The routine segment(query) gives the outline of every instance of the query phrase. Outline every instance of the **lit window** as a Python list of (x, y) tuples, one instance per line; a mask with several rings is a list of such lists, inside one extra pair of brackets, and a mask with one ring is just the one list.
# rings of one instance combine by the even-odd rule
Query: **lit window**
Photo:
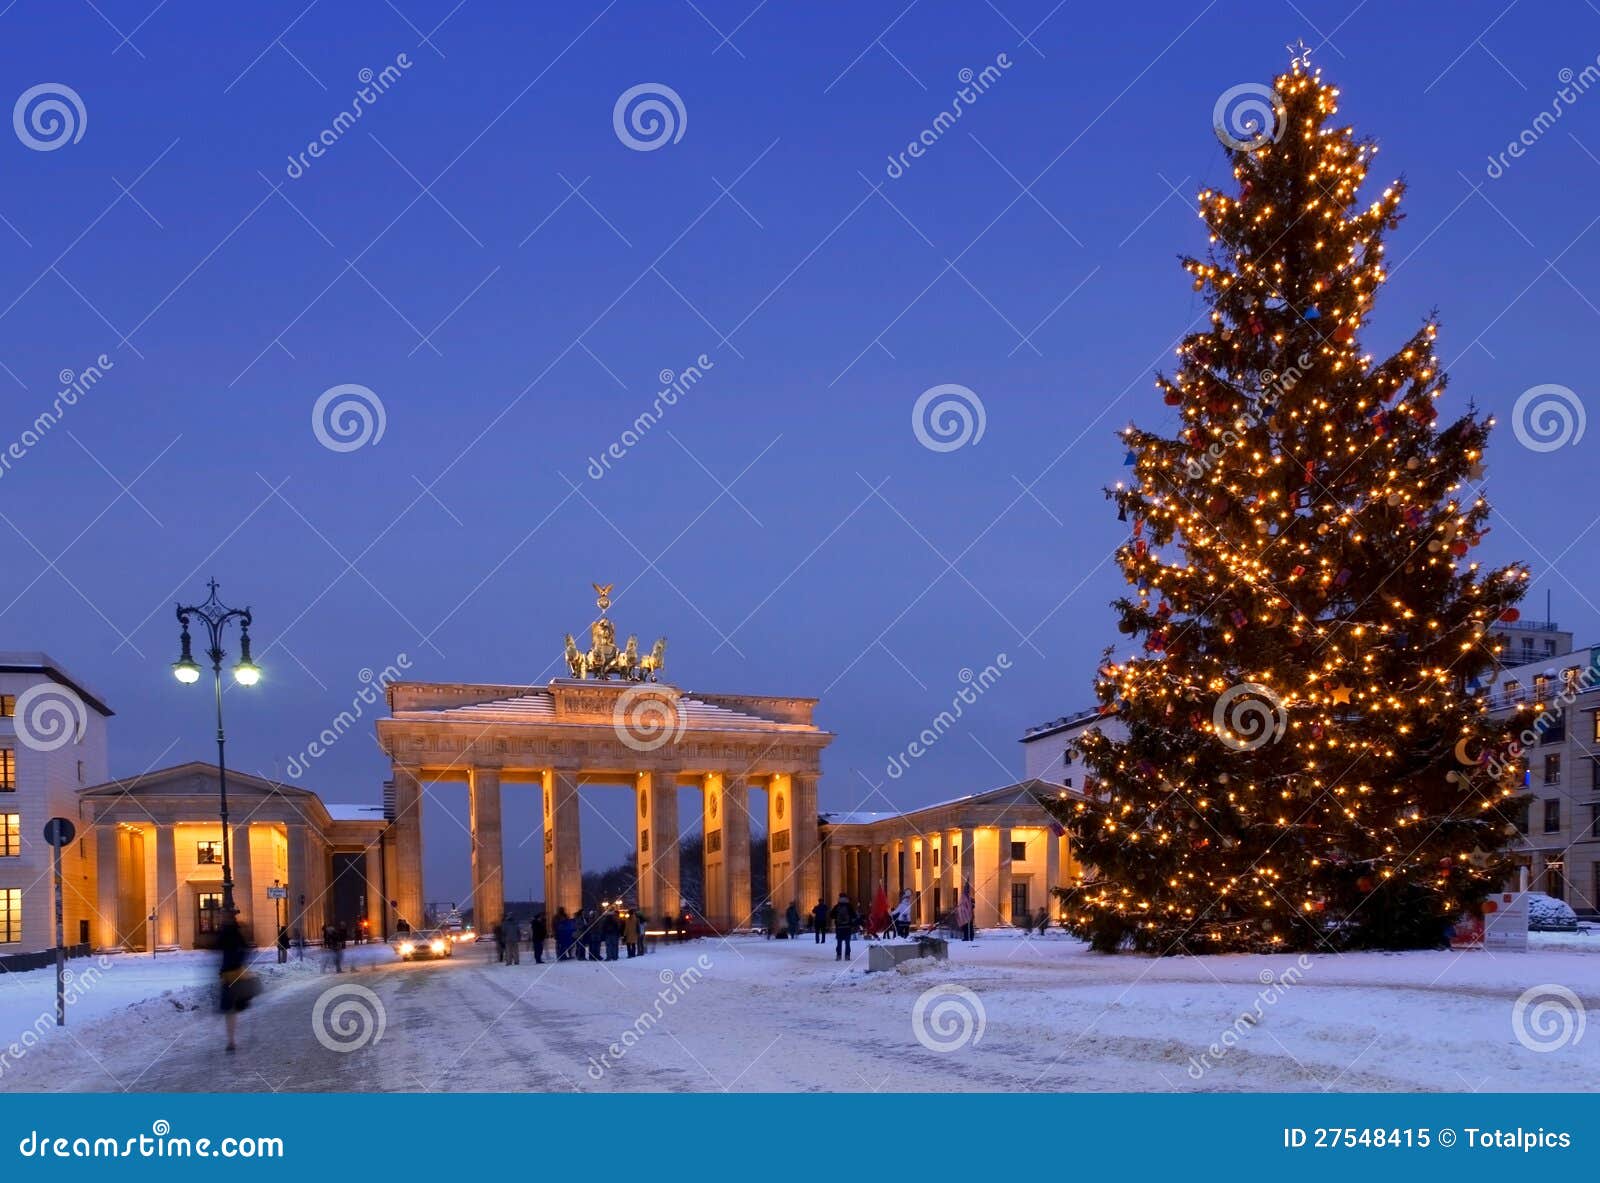
[(0, 695), (0, 718), (9, 718), (14, 716), (15, 702), (15, 695)]
[(0, 888), (0, 943), (20, 942), (22, 938), (22, 893), (20, 889), (10, 888)]
[(1563, 689), (1567, 694), (1572, 695), (1579, 693), (1581, 672), (1578, 666), (1566, 667), (1562, 672)]
[(1534, 698), (1536, 702), (1544, 702), (1548, 696), (1550, 677), (1545, 674), (1537, 674), (1532, 678)]
[(16, 791), (15, 749), (7, 747), (0, 747), (0, 792)]
[(1520, 682), (1516, 680), (1509, 680), (1504, 685), (1504, 697), (1507, 702), (1519, 702), (1523, 700), (1523, 689)]
[(221, 845), (219, 841), (198, 841), (197, 847), (196, 861), (198, 865), (220, 865), (222, 861)]
[(16, 813), (0, 813), (0, 857), (14, 857), (20, 855), (20, 815)]

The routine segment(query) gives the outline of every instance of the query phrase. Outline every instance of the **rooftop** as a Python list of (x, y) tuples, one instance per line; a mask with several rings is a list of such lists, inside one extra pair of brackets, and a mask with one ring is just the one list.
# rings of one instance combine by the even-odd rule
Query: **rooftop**
[(86, 704), (105, 717), (111, 717), (114, 713), (105, 703), (102, 697), (83, 681), (67, 673), (62, 665), (48, 654), (41, 651), (0, 651), (0, 672), (41, 673), (51, 680), (70, 689)]

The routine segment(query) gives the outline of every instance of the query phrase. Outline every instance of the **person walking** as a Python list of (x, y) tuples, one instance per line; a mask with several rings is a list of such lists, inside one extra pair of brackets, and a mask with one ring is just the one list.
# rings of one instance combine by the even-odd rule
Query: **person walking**
[(896, 935), (902, 939), (906, 938), (909, 934), (911, 923), (912, 899), (912, 891), (908, 888), (903, 890), (902, 896), (891, 915)]
[(621, 923), (614, 909), (607, 909), (601, 920), (601, 934), (605, 948), (605, 961), (615, 961), (619, 959), (619, 948), (621, 933)]
[(825, 900), (820, 898), (811, 912), (811, 918), (814, 934), (814, 943), (825, 943), (828, 918), (828, 910)]
[(507, 961), (507, 956), (504, 927), (503, 922), (493, 926), (497, 962), (504, 965)]
[(546, 914), (542, 911), (535, 914), (530, 923), (530, 944), (536, 963), (542, 964), (545, 944), (549, 936)]
[(220, 1009), (224, 1016), (227, 1041), (225, 1051), (230, 1054), (236, 1052), (237, 1014), (245, 1009), (254, 995), (253, 985), (254, 979), (247, 968), (248, 945), (236, 918), (230, 915), (224, 921), (219, 931), (217, 944), (221, 957), (219, 970), (220, 984)]
[(841, 892), (831, 914), (836, 936), (836, 960), (851, 960), (850, 945), (857, 915), (846, 894)]
[(286, 926), (279, 925), (276, 938), (277, 960), (279, 964), (286, 964), (288, 960), (289, 943), (289, 935)]
[(564, 908), (559, 908), (556, 914), (555, 929), (556, 960), (571, 960), (575, 928), (572, 920)]
[(1046, 907), (1042, 904), (1034, 921), (1034, 924), (1037, 928), (1041, 937), (1047, 932), (1049, 925), (1049, 919)]
[(503, 920), (501, 926), (501, 939), (505, 952), (505, 964), (512, 965), (520, 965), (520, 925), (514, 916), (508, 914)]
[(621, 940), (627, 951), (627, 957), (631, 959), (638, 955), (639, 931), (638, 915), (636, 910), (630, 910), (622, 921)]
[(799, 938), (801, 924), (801, 918), (797, 902), (792, 900), (785, 913), (785, 919), (788, 939), (794, 940)]
[(970, 881), (964, 885), (957, 905), (957, 923), (961, 930), (963, 941), (970, 942), (974, 940), (974, 903)]

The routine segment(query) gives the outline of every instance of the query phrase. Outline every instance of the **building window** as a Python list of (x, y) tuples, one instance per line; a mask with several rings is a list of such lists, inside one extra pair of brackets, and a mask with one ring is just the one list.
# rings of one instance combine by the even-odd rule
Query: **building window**
[(1550, 677), (1546, 674), (1538, 674), (1533, 676), (1532, 680), (1534, 700), (1540, 703), (1544, 702), (1548, 696)]
[(914, 852), (914, 866), (917, 871), (922, 870), (922, 851), (919, 849)]
[(10, 888), (0, 888), (0, 943), (20, 942), (22, 938), (22, 893), (20, 889)]
[(0, 857), (15, 857), (20, 855), (20, 815), (16, 813), (0, 813)]
[(1560, 798), (1544, 800), (1544, 833), (1554, 833), (1560, 831)]
[(197, 841), (197, 848), (196, 861), (198, 865), (220, 865), (222, 861), (221, 846), (220, 841), (209, 841)]
[(1519, 833), (1525, 835), (1529, 832), (1531, 803), (1524, 799), (1515, 809), (1512, 819), (1513, 824)]
[(1520, 682), (1516, 680), (1509, 680), (1504, 685), (1504, 693), (1505, 701), (1510, 702), (1519, 702), (1523, 700), (1523, 690)]
[(1543, 784), (1548, 785), (1561, 785), (1561, 754), (1547, 754), (1544, 759), (1544, 765)]
[(940, 849), (936, 846), (933, 851), (933, 867), (936, 871), (940, 865)]
[(7, 694), (5, 695), (0, 695), (0, 718), (9, 718), (14, 716), (15, 702), (15, 696)]
[(1600, 792), (1600, 755), (1591, 759), (1591, 787), (1595, 792)]
[(1580, 666), (1569, 666), (1562, 671), (1563, 691), (1570, 695), (1575, 695), (1581, 692), (1580, 680), (1581, 676)]
[(1566, 738), (1565, 720), (1558, 708), (1553, 706), (1546, 709), (1535, 721), (1535, 728), (1541, 732), (1541, 744), (1564, 742)]
[(1595, 743), (1600, 744), (1600, 710), (1596, 710), (1590, 713), (1593, 721), (1593, 739)]
[(1545, 893), (1558, 900), (1564, 899), (1565, 891), (1564, 862), (1558, 859), (1547, 862), (1545, 872)]
[(0, 792), (16, 791), (15, 749), (7, 747), (0, 747)]
[(1013, 925), (1026, 920), (1031, 920), (1031, 911), (1029, 903), (1029, 883), (1025, 880), (1020, 882), (1013, 882), (1011, 893), (1011, 917)]
[(1027, 857), (1025, 841), (1012, 841), (1010, 845), (1011, 849), (1010, 859), (1015, 862), (1026, 861)]
[[(1590, 838), (1600, 839), (1600, 803), (1593, 803), (1590, 806), (1591, 814)], [(1595, 898), (1600, 899), (1600, 895)]]
[(222, 897), (220, 893), (203, 892), (198, 894), (196, 914), (196, 930), (198, 935), (207, 935), (217, 933), (222, 913)]

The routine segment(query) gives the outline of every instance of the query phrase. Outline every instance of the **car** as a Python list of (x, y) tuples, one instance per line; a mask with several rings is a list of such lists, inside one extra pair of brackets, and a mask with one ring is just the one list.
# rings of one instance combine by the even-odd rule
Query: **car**
[(394, 940), (394, 947), (397, 954), (402, 961), (451, 957), (455, 945), (444, 933), (425, 931), (419, 931), (400, 935)]
[(1575, 932), (1579, 928), (1575, 911), (1563, 901), (1543, 893), (1528, 892), (1529, 931)]

